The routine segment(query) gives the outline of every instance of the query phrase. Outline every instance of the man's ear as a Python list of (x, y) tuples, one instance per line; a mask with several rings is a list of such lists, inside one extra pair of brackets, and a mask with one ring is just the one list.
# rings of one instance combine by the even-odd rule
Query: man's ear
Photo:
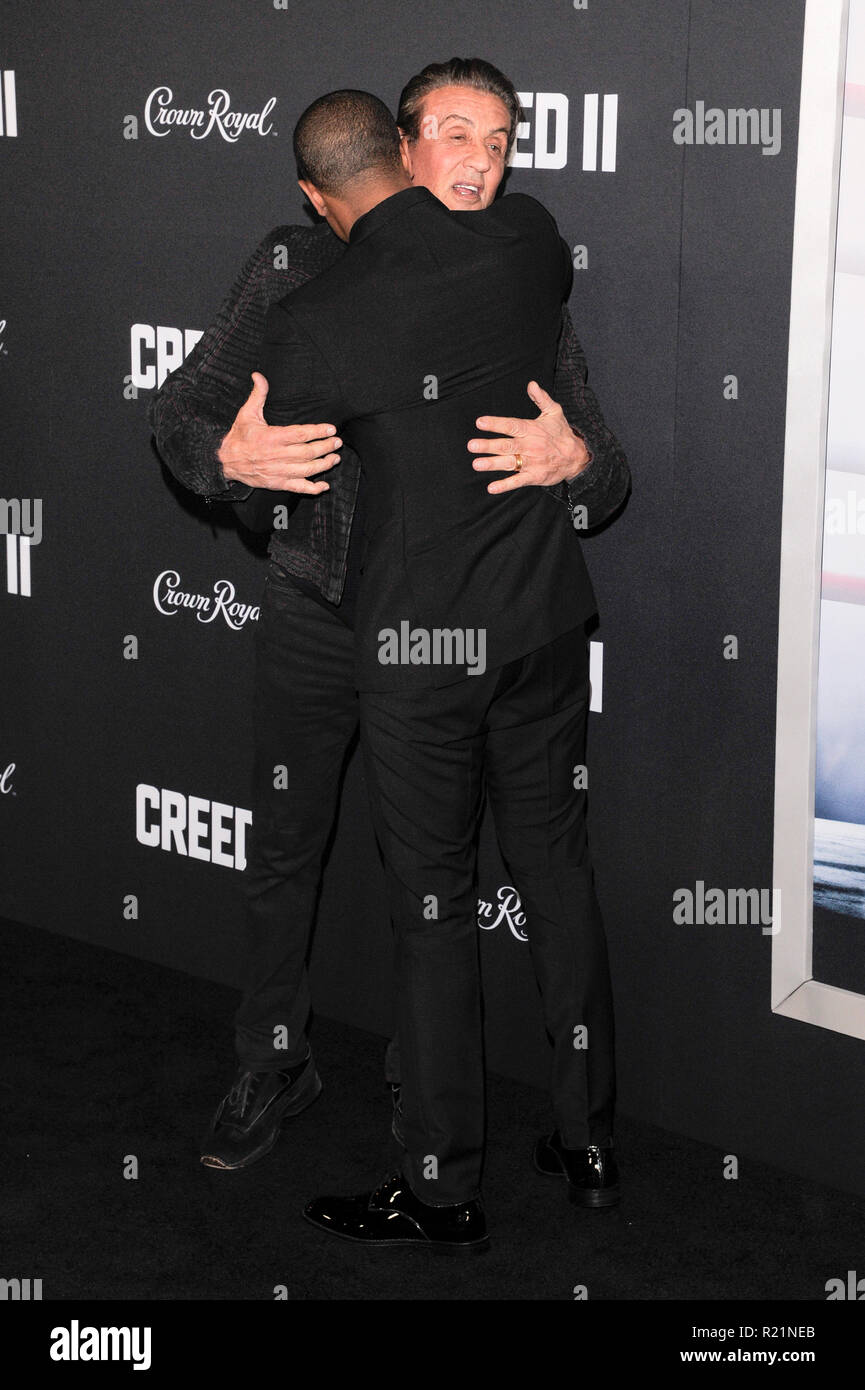
[(322, 217), (326, 217), (328, 212), (328, 207), (325, 198), (313, 184), (307, 180), (301, 179), (298, 182), (299, 186), (311, 203), (317, 213)]
[(400, 129), (400, 154), (403, 166), (410, 179), (414, 179), (411, 156), (411, 143), (408, 136)]

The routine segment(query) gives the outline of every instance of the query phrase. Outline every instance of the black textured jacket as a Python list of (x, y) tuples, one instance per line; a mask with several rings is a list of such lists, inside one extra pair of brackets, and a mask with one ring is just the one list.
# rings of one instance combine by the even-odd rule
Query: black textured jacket
[[(217, 453), (251, 387), (250, 373), (258, 368), (265, 319), (269, 306), (328, 267), (344, 253), (345, 245), (326, 227), (279, 226), (266, 236), (246, 263), (216, 317), (180, 367), (168, 377), (151, 402), (148, 416), (161, 457), (180, 483), (209, 500), (241, 500), (252, 491), (244, 484), (226, 481)], [(268, 553), (290, 573), (316, 589), (329, 603), (339, 603), (345, 581), (349, 540), (360, 480), (360, 461), (347, 447), (340, 448), (341, 463), (327, 473), (329, 490), (316, 496), (302, 496), (285, 529), (273, 530)], [(627, 495), (631, 478), (624, 451), (604, 421), (598, 401), (588, 384), (586, 363), (566, 308), (556, 366), (554, 395), (572, 428), (584, 439), (593, 459), (573, 482), (550, 489), (571, 509), (584, 506), (586, 528), (597, 526), (615, 510)]]

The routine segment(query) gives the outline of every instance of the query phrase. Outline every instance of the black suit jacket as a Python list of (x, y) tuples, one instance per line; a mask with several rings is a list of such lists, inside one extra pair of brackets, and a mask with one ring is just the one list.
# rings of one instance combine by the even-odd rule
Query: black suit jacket
[(408, 188), (386, 199), (353, 224), (347, 252), (336, 265), (268, 310), (261, 369), (271, 383), (265, 416), (272, 425), (330, 419), (359, 456), (367, 481), (367, 533), (356, 625), (356, 672), (361, 690), (403, 689), (452, 683), (470, 674), (470, 664), (381, 664), (383, 634), (391, 630), (483, 630), (486, 667), (496, 667), (525, 654), (584, 621), (597, 608), (579, 542), (566, 510), (542, 488), (528, 487), (493, 496), (485, 490), (495, 474), (474, 471), (466, 445), (479, 414), (521, 415), (527, 383), (532, 378), (551, 391), (563, 303), (570, 291), (571, 257), (546, 209), (529, 197), (512, 193), (481, 213), (451, 213), (426, 188)]

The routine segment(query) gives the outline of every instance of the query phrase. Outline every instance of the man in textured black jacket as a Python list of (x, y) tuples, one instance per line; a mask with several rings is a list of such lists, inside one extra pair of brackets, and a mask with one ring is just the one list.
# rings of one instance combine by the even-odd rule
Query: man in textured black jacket
[(277, 424), (332, 419), (361, 461), (367, 488), (367, 520), (356, 621), (355, 660), (369, 798), (384, 859), (396, 939), (396, 988), (402, 1081), (398, 1136), (404, 1150), (401, 1165), (373, 1194), (316, 1199), (305, 1213), (321, 1229), (355, 1241), (387, 1245), (419, 1243), (452, 1253), (476, 1253), (489, 1245), (479, 1193), (484, 1133), (484, 1084), (476, 897), (476, 838), (483, 793), (488, 795), (502, 852), (527, 911), (530, 946), (553, 1050), (552, 1097), (558, 1127), (535, 1151), (542, 1170), (567, 1174), (572, 1198), (597, 1207), (618, 1201), (618, 1177), (612, 1147), (614, 1084), (612, 1000), (604, 930), (594, 891), (585, 831), (585, 791), (571, 779), (583, 752), (589, 688), (585, 621), (597, 608), (578, 539), (566, 510), (542, 489), (511, 489), (490, 498), (484, 478), (465, 469), (464, 441), (485, 401), (503, 417), (515, 413), (529, 379), (552, 386), (562, 311), (572, 280), (571, 258), (551, 216), (535, 200), (515, 194), (473, 214), (450, 211), (425, 188), (413, 187), (401, 163), (397, 130), (384, 104), (365, 92), (339, 91), (318, 99), (301, 117), (294, 135), (300, 187), (349, 248), (337, 265), (269, 309), (261, 368), (270, 383), (267, 418)]
[[(357, 725), (352, 628), (363, 528), (363, 492), (356, 455), (316, 425), (276, 428), (264, 422), (265, 380), (256, 374), (252, 394), (246, 399), (269, 305), (335, 263), (346, 248), (327, 226), (274, 228), (249, 259), (215, 321), (154, 399), (149, 415), (161, 454), (179, 481), (210, 501), (248, 498), (253, 486), (297, 492), (300, 501), (284, 527), (274, 530), (256, 645), (254, 811), (246, 876), (251, 962), (235, 1032), (239, 1066), (234, 1086), (216, 1113), (202, 1150), (202, 1161), (221, 1168), (244, 1167), (271, 1147), (283, 1115), (304, 1109), (321, 1087), (305, 1042), (309, 1000), (305, 966), (324, 849), (332, 826), (342, 765)], [(565, 309), (553, 390), (556, 402), (540, 389), (529, 392), (541, 412), (537, 419), (483, 420), (499, 439), (472, 440), (476, 468), (495, 467), (500, 452), (519, 449), (524, 461), (521, 475), (489, 485), (492, 493), (512, 486), (547, 487), (559, 506), (579, 512), (588, 528), (603, 521), (621, 504), (630, 483), (626, 459), (587, 383), (585, 360)], [(456, 60), (427, 68), (408, 83), (400, 102), (404, 160), (415, 182), (429, 187), (448, 206), (488, 207), (496, 193), (515, 132), (520, 107), (511, 83), (483, 60)], [(337, 448), (341, 461), (324, 482), (313, 481), (323, 465), (332, 470)], [(275, 765), (287, 768), (287, 786), (274, 788)], [(288, 1049), (274, 1050), (274, 1035), (282, 1026)], [(441, 139), (431, 138), (430, 120), (441, 120)], [(388, 1079), (398, 1081), (394, 1058)]]

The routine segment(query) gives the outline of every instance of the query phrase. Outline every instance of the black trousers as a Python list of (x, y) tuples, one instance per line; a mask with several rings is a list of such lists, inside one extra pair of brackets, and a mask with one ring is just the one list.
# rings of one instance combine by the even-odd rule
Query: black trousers
[[(240, 1065), (252, 1071), (279, 1070), (300, 1061), (306, 1054), (310, 998), (306, 963), (316, 911), (323, 858), (333, 824), (346, 757), (358, 726), (359, 710), (354, 678), (353, 633), (335, 614), (301, 592), (279, 566), (269, 562), (255, 640), (253, 816), (244, 881), (246, 902), (247, 966), (243, 999), (235, 1017), (235, 1046)], [(399, 1081), (398, 1049), (390, 1043), (384, 1070), (387, 1080)]]
[(575, 769), (583, 764), (589, 693), (587, 640), (581, 627), (518, 660), (439, 689), (360, 696), (362, 741), (375, 826), (384, 856), (396, 939), (398, 1008), (406, 1179), (422, 1201), (442, 1205), (474, 1199), (479, 1193), (484, 1135), (484, 1083), (477, 919), (476, 831), (485, 786), (493, 814), (500, 850), (526, 910), (530, 950), (553, 1048), (551, 1085), (556, 1121), (566, 1148), (611, 1144), (615, 1088), (612, 998), (605, 933), (595, 893), (586, 832), (586, 790), (575, 788)]

